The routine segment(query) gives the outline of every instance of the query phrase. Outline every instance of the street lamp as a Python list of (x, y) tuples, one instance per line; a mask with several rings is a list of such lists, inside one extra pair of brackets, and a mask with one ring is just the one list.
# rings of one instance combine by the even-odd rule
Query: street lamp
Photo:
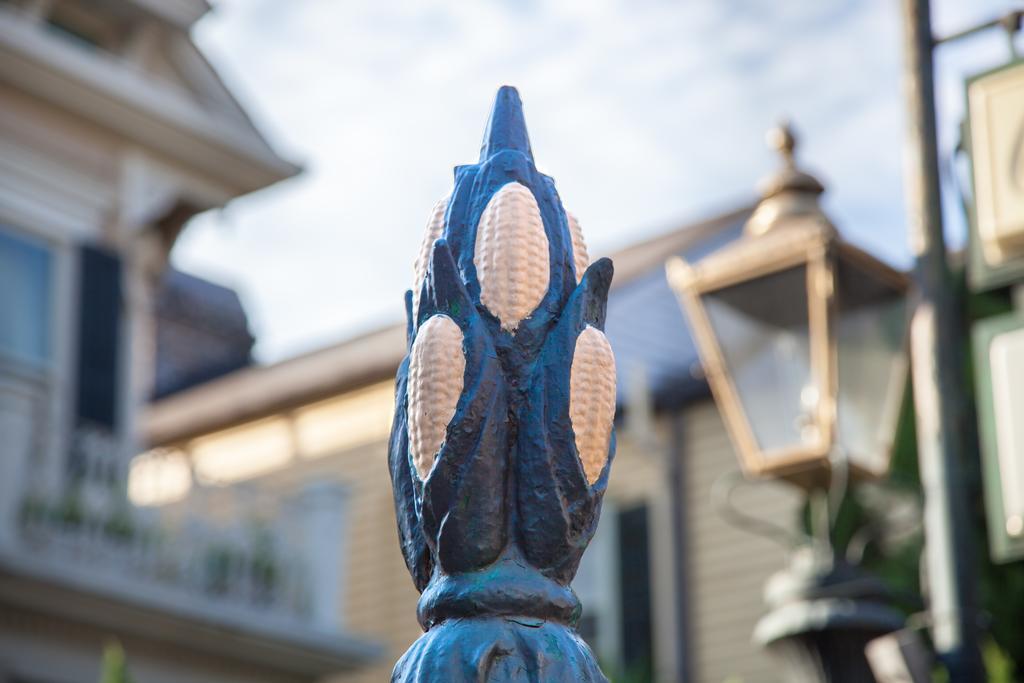
[(743, 237), (692, 265), (677, 258), (668, 263), (669, 279), (687, 313), (711, 389), (748, 477), (781, 477), (807, 489), (826, 487), (834, 462), (841, 461), (853, 477), (874, 479), (886, 475), (906, 374), (905, 334), (907, 278), (865, 252), (843, 241), (817, 202), (824, 189), (817, 179), (797, 168), (794, 159), (795, 138), (787, 125), (770, 131), (769, 142), (783, 155), (783, 167), (763, 183), (761, 202), (748, 220)]
[[(753, 640), (781, 655), (788, 667), (788, 680), (853, 683), (874, 680), (863, 650), (875, 638), (902, 628), (904, 617), (891, 606), (892, 596), (883, 583), (865, 574), (835, 551), (831, 541), (831, 523), (849, 478), (877, 479), (887, 474), (907, 370), (905, 347), (907, 309), (905, 276), (842, 239), (819, 205), (822, 183), (795, 166), (793, 132), (785, 125), (769, 132), (769, 143), (783, 155), (783, 167), (763, 183), (761, 200), (738, 240), (692, 265), (676, 258), (668, 263), (668, 277), (689, 319), (712, 392), (748, 478), (781, 478), (807, 490), (817, 508), (810, 521), (817, 540), (797, 543), (789, 565), (770, 578), (764, 591), (769, 610), (756, 625)], [(753, 532), (773, 525), (723, 504), (725, 518)]]

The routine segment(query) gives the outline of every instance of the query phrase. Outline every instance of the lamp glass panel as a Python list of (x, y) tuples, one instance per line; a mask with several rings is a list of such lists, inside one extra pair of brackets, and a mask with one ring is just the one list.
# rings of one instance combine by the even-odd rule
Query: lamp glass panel
[(811, 369), (810, 335), (806, 266), (800, 265), (704, 294), (702, 301), (722, 353), (726, 371), (731, 379), (756, 442), (762, 453), (817, 445), (820, 437), (815, 416), (819, 395)]
[(837, 441), (852, 462), (879, 475), (886, 470), (907, 375), (905, 340), (907, 325), (907, 303), (902, 289), (859, 263), (840, 257), (837, 267), (837, 308), (836, 335), (838, 372), (837, 407)]

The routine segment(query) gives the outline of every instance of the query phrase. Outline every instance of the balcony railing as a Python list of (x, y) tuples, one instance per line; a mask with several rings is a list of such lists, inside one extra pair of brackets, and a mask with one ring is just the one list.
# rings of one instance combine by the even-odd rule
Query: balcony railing
[[(241, 496), (224, 489), (209, 492), (220, 506), (211, 506), (202, 494), (166, 509), (133, 507), (123, 498), (97, 506), (95, 492), (86, 497), (73, 490), (59, 497), (25, 496), (16, 515), (13, 554), (36, 578), (48, 577), (118, 599), (146, 603), (208, 621), (242, 625), (257, 623), (285, 632), (340, 633), (343, 629), (340, 597), (344, 534), (344, 494), (336, 485), (316, 484), (291, 495), (274, 497), (243, 490)], [(261, 517), (238, 513), (242, 510), (259, 510)]]
[(99, 429), (79, 427), (61, 444), (50, 429), (46, 387), (0, 373), (0, 560), (1, 565), (35, 579), (50, 580), (124, 600), (178, 610), (207, 621), (274, 626), (287, 632), (339, 633), (342, 629), (343, 544), (345, 540), (345, 495), (339, 486), (322, 482), (297, 490), (262, 489), (246, 481), (226, 486), (194, 485), (182, 501), (147, 508), (130, 503), (124, 483), (127, 472), (123, 441)]
[(82, 572), (97, 571), (109, 578), (123, 578), (137, 585), (149, 583), (180, 594), (185, 599), (232, 606), (306, 621), (311, 614), (310, 575), (299, 548), (288, 547), (280, 530), (251, 523), (219, 526), (192, 517), (179, 525), (165, 523), (158, 514), (119, 505), (107, 511), (90, 510), (78, 495), (72, 493), (53, 501), (28, 496), (23, 503), (19, 520), (24, 549)]

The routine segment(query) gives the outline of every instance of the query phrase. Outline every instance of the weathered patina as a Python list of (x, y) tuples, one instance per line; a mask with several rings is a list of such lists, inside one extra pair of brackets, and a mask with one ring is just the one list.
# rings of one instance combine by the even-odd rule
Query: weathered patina
[[(505, 86), (499, 91), (477, 164), (456, 167), (454, 189), (445, 207), (442, 225), (430, 225), (418, 293), (406, 293), (409, 353), (397, 374), (395, 415), (389, 453), (401, 548), (420, 596), (417, 616), (425, 632), (395, 665), (392, 681), (605, 681), (592, 653), (575, 629), (582, 606), (569, 585), (597, 525), (613, 453), (614, 365), (602, 331), (613, 264), (601, 258), (579, 274), (580, 252), (552, 179), (536, 170), (517, 91)], [(533, 196), (509, 204), (505, 214), (486, 215), (493, 198), (511, 183), (519, 183)], [(450, 386), (459, 393), (436, 453), (438, 415)], [(448, 332), (414, 350), (418, 336), (432, 328)], [(451, 361), (452, 340), (460, 340), (465, 363)], [(536, 289), (537, 258), (548, 283)], [(593, 456), (595, 443), (607, 445), (604, 458)], [(480, 276), (489, 257), (494, 276)], [(413, 457), (410, 446), (411, 422), (418, 453)], [(417, 382), (438, 382), (444, 387), (416, 386)], [(427, 325), (427, 321), (446, 317), (442, 324)], [(576, 444), (585, 443), (582, 461)], [(493, 239), (493, 248), (477, 242)]]

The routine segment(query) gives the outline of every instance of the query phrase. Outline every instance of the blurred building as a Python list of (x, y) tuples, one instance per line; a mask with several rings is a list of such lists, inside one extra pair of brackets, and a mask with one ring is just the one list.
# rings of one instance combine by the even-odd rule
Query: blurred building
[(139, 412), (153, 394), (164, 395), (246, 366), (252, 341), (238, 299), (229, 291), (166, 268), (168, 253), (189, 217), (292, 176), (299, 170), (276, 155), (189, 38), (189, 29), (210, 8), (204, 0), (0, 0), (0, 682), (79, 683), (97, 680), (104, 640), (121, 639), (136, 679), (147, 682), (309, 681), (358, 666), (373, 656), (375, 648), (348, 635), (336, 612), (319, 601), (336, 589), (337, 551), (322, 548), (343, 524), (342, 492), (316, 485), (259, 502), (266, 515), (208, 514), (198, 503), (186, 511), (135, 508), (126, 497), (127, 464), (138, 449)]
[[(744, 209), (677, 230), (614, 254), (616, 274), (609, 300), (606, 331), (616, 354), (620, 383), (618, 449), (599, 530), (573, 584), (585, 607), (580, 627), (610, 674), (618, 673), (618, 680), (637, 680), (759, 683), (780, 680), (780, 669), (750, 641), (753, 628), (764, 609), (761, 593), (765, 578), (786, 564), (783, 549), (726, 525), (709, 505), (712, 483), (737, 467), (734, 453), (708, 391), (686, 323), (664, 276), (664, 262), (672, 254), (694, 259), (738, 237), (750, 212)], [(392, 664), (421, 632), (415, 617), (417, 595), (399, 552), (387, 460), (387, 442), (394, 405), (394, 375), (406, 349), (404, 325), (387, 328), (272, 366), (246, 368), (154, 402), (144, 420), (144, 431), (154, 449), (134, 462), (133, 481), (138, 499), (165, 508), (187, 507), (199, 497), (210, 510), (233, 510), (242, 481), (254, 500), (279, 497), (311, 485), (341, 487), (346, 505), (336, 589), (322, 598), (357, 635), (386, 643), (386, 653), (374, 667), (337, 678), (348, 683), (386, 680)], [(780, 521), (795, 519), (800, 497), (780, 485), (765, 484), (743, 493), (747, 513)], [(190, 480), (167, 476), (169, 472), (189, 472)]]

